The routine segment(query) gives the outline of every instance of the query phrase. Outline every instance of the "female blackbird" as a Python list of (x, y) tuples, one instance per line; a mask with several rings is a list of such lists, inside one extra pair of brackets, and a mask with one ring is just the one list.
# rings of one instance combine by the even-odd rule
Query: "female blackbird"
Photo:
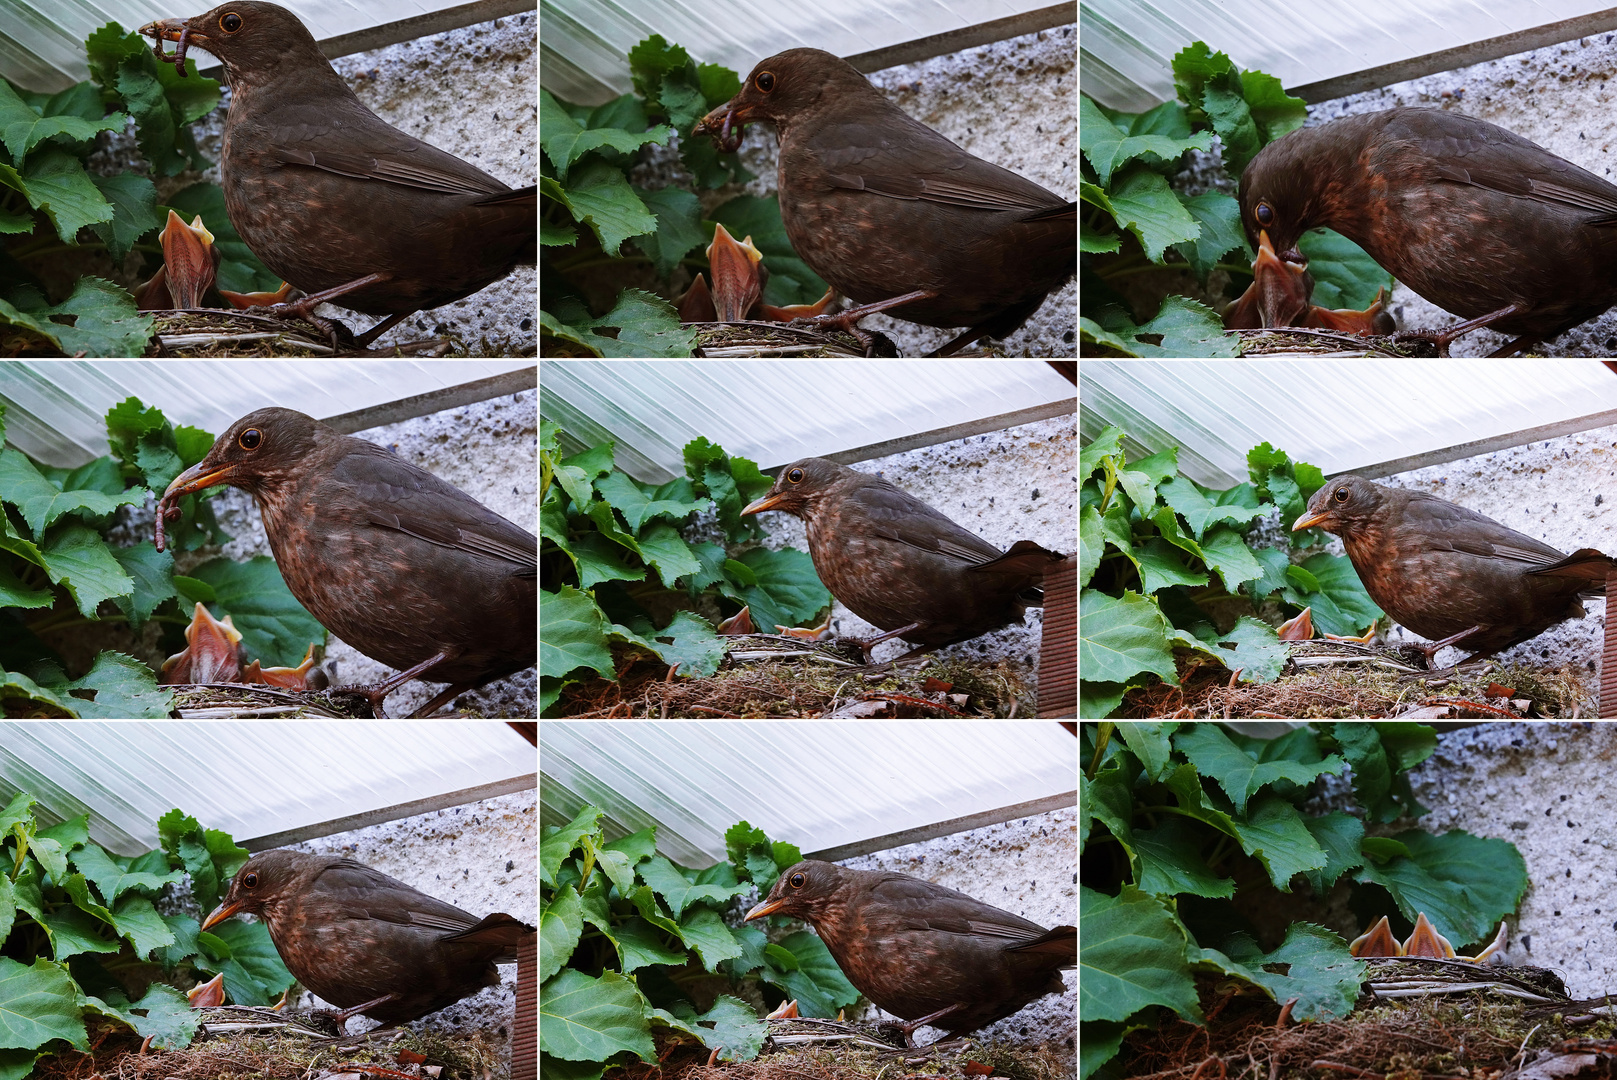
[(784, 467), (767, 493), (741, 510), (744, 516), (772, 509), (798, 516), (806, 523), (809, 551), (819, 577), (834, 596), (858, 616), (886, 632), (860, 643), (868, 663), (872, 646), (893, 636), (924, 645), (903, 658), (984, 634), (1021, 619), (1024, 608), (1043, 604), (1038, 587), (1048, 566), (1064, 557), (1024, 539), (1005, 553), (886, 480), (819, 458), (807, 458)]
[(1469, 509), (1419, 491), (1384, 487), (1352, 475), (1335, 478), (1314, 494), (1292, 531), (1317, 526), (1341, 536), (1352, 563), (1370, 597), (1400, 624), (1433, 641), (1418, 647), (1430, 661), (1441, 648), (1453, 645), (1474, 651), (1469, 659), (1485, 656), (1532, 638), (1563, 620), (1584, 616), (1579, 594), (1603, 594), (1611, 559), (1594, 549), (1581, 549), (1569, 556), (1550, 546)]
[(287, 969), (310, 991), (341, 1009), (336, 1019), (339, 1031), (351, 1015), (362, 1014), (386, 1024), (404, 1023), (441, 1009), (500, 981), (495, 964), (515, 962), (517, 946), (536, 930), (503, 912), (480, 919), (369, 867), (349, 859), (278, 849), (256, 854), (238, 870), (223, 901), (201, 925), (204, 930), (233, 915), (246, 912), (262, 918)]
[(1243, 225), (1255, 251), (1265, 233), (1282, 260), (1303, 262), (1295, 244), (1307, 229), (1329, 226), (1357, 243), (1384, 268), (1429, 301), (1466, 319), (1435, 336), (1443, 356), (1452, 339), (1482, 326), (1519, 337), (1495, 355), (1504, 355), (1558, 334), (1607, 310), (1617, 299), (1617, 186), (1500, 127), (1464, 115), (1432, 109), (1398, 108), (1300, 129), (1265, 147), (1244, 170), (1239, 189)]
[(896, 872), (855, 870), (816, 860), (804, 860), (783, 872), (766, 899), (746, 913), (746, 921), (773, 914), (795, 917), (811, 923), (850, 982), (879, 1007), (907, 1021), (901, 1027), (910, 1046), (914, 1029), (930, 1024), (954, 1034), (966, 1033), (1008, 1016), (1046, 994), (1063, 994), (1067, 988), (1058, 971), (1076, 967), (1076, 927), (1067, 924), (1050, 929), (951, 889)]
[(901, 111), (844, 60), (819, 49), (797, 48), (761, 61), (737, 96), (705, 116), (694, 131), (728, 140), (731, 128), (759, 119), (774, 122), (779, 133), (778, 187), (782, 219), (794, 250), (817, 274), (863, 307), (824, 317), (847, 327), (864, 315), (891, 307), (893, 316), (934, 327), (971, 326), (936, 353), (947, 356), (984, 336), (1004, 337), (1017, 330), (1077, 269), (1076, 205), (1024, 177), (974, 156)]
[(242, 418), (220, 437), (203, 461), (177, 476), (158, 503), (157, 548), (164, 549), (164, 517), (180, 497), (220, 483), (241, 488), (255, 496), (279, 569), (293, 595), (322, 625), (362, 653), (402, 671), (374, 687), (360, 689), (380, 717), (385, 695), (415, 677), (454, 684), (414, 714), (425, 717), (459, 694), (534, 664), (537, 656), (537, 539), (458, 489), (375, 444), (340, 433), (299, 412), (266, 407)]
[[(158, 53), (181, 68), (187, 47), (199, 47), (221, 60), (233, 94), (222, 138), (221, 168), (228, 218), (249, 248), (269, 269), (309, 295), (285, 309), (305, 316), (326, 300), (365, 314), (388, 316), (355, 339), (362, 349), (407, 315), (463, 298), (506, 276), (515, 266), (537, 261), (537, 187), (515, 190), (463, 160), (397, 130), (365, 107), (331, 66), (306, 28), (290, 10), (262, 0), (235, 0), (189, 20), (171, 19), (146, 25), (140, 32), (157, 40)], [(176, 54), (161, 53), (165, 40), (180, 42)]]

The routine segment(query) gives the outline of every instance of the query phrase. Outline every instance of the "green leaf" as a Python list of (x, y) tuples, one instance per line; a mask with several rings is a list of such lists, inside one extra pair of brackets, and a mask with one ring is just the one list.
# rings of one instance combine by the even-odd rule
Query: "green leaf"
[(92, 174), (91, 179), (103, 197), (114, 208), (112, 221), (98, 223), (93, 228), (107, 246), (108, 252), (115, 264), (121, 264), (138, 238), (158, 228), (166, 220), (156, 212), (156, 188), (148, 178), (129, 172), (121, 172), (106, 176)]
[(37, 958), (29, 967), (7, 957), (0, 957), (0, 1050), (13, 1049), (34, 1050), (54, 1039), (62, 1039), (80, 1051), (89, 1052), (87, 1033), (77, 1003), (78, 989), (64, 964)]
[(719, 962), (741, 956), (743, 947), (735, 938), (718, 913), (711, 908), (698, 905), (688, 909), (680, 924), (680, 936), (697, 954), (704, 968), (710, 972), (715, 971)]
[(1417, 829), (1394, 834), (1390, 839), (1403, 845), (1408, 852), (1383, 863), (1368, 859), (1354, 880), (1379, 884), (1391, 893), (1401, 913), (1413, 923), (1418, 912), (1437, 913), (1457, 948), (1491, 938), (1499, 920), (1515, 910), (1526, 890), (1528, 880), (1524, 860), (1519, 850), (1507, 840), (1478, 837), (1457, 829), (1439, 836)]
[(540, 674), (550, 676), (564, 676), (580, 668), (590, 668), (603, 677), (613, 679), (616, 673), (611, 654), (605, 641), (610, 622), (588, 594), (564, 585), (555, 593), (541, 591), (540, 618), (546, 629), (540, 644)]
[(1186, 821), (1174, 816), (1163, 816), (1156, 828), (1131, 831), (1132, 850), (1136, 867), (1136, 883), (1143, 893), (1168, 896), (1185, 893), (1214, 898), (1230, 898), (1236, 893), (1234, 879), (1215, 874), (1208, 868), (1201, 850), (1205, 837), (1192, 829)]
[(1078, 586), (1082, 588), (1088, 585), (1094, 573), (1098, 568), (1104, 553), (1105, 541), (1100, 515), (1094, 506), (1083, 507), (1080, 516), (1080, 557)]
[(110, 282), (90, 275), (79, 278), (70, 297), (60, 305), (48, 305), (38, 290), (25, 286), (13, 292), (10, 304), (0, 298), (0, 323), (11, 323), (39, 333), (69, 355), (81, 353), (94, 356), (140, 356), (151, 337), (151, 318), (137, 313), (132, 295)]
[(1172, 685), (1177, 683), (1177, 674), (1169, 641), (1169, 626), (1156, 603), (1150, 598), (1128, 589), (1118, 598), (1092, 589), (1082, 590), (1080, 605), (1080, 665), (1086, 681), (1122, 682), (1141, 672), (1153, 672)]
[(630, 529), (638, 532), (647, 521), (659, 517), (669, 518), (674, 524), (682, 524), (692, 513), (713, 507), (711, 500), (695, 496), (691, 480), (681, 477), (658, 487), (639, 484), (621, 471), (615, 471), (596, 482), (596, 488), (623, 516)]
[[(1262, 987), (1276, 1002), (1297, 999), (1291, 1014), (1301, 1022), (1327, 1021), (1346, 1016), (1353, 1008), (1366, 974), (1366, 965), (1349, 954), (1346, 942), (1333, 932), (1311, 923), (1293, 922), (1281, 947), (1266, 956), (1248, 936), (1238, 935), (1231, 946), (1231, 957), (1212, 949), (1201, 949), (1198, 966), (1204, 969), (1210, 967)], [(1271, 966), (1284, 966), (1285, 975), (1268, 970)]]
[(777, 626), (797, 627), (805, 625), (831, 603), (832, 597), (818, 578), (808, 553), (795, 549), (773, 550), (758, 548), (742, 553), (737, 561), (751, 573), (756, 583), (739, 587), (721, 582), (720, 592), (736, 602), (750, 605), (753, 623), (770, 633)]
[(1169, 1007), (1190, 1022), (1201, 1023), (1202, 1016), (1186, 954), (1188, 941), (1184, 926), (1157, 899), (1125, 884), (1117, 898), (1080, 886), (1080, 1019), (1122, 1021), (1141, 1009), (1154, 1004)]
[(1175, 194), (1165, 177), (1141, 164), (1134, 164), (1119, 173), (1108, 191), (1101, 192), (1092, 185), (1083, 185), (1087, 200), (1105, 209), (1120, 226), (1135, 234), (1150, 261), (1160, 263), (1167, 248), (1179, 243), (1197, 239), (1201, 228)]
[(178, 869), (163, 874), (131, 871), (126, 864), (127, 860), (115, 859), (97, 845), (87, 844), (72, 855), (72, 861), (76, 869), (95, 884), (97, 890), (109, 903), (116, 904), (121, 896), (131, 889), (156, 891), (169, 884), (183, 880), (183, 876)]
[[(1116, 305), (1107, 305), (1094, 312), (1094, 318), (1082, 317), (1080, 328), (1084, 341), (1111, 348), (1127, 356), (1149, 357), (1164, 356), (1182, 357), (1187, 356), (1214, 357), (1238, 355), (1238, 339), (1225, 334), (1220, 317), (1206, 306), (1177, 294), (1170, 294), (1163, 302), (1157, 314), (1145, 324), (1136, 326), (1127, 311)], [(1139, 340), (1147, 335), (1159, 338), (1157, 342)]]
[(1275, 888), (1289, 893), (1291, 880), (1295, 875), (1323, 869), (1327, 861), (1326, 855), (1304, 826), (1302, 815), (1292, 803), (1276, 795), (1262, 794), (1251, 802), (1246, 820), (1234, 820), (1234, 834), (1246, 852), (1255, 857), (1266, 867)]
[(1245, 813), (1248, 800), (1260, 790), (1281, 780), (1300, 785), (1308, 784), (1321, 775), (1341, 773), (1345, 763), (1342, 758), (1332, 755), (1316, 762), (1302, 762), (1284, 753), (1279, 740), (1254, 740), (1247, 749), (1237, 745), (1217, 724), (1193, 724), (1179, 730), (1173, 739), (1174, 745), (1202, 775), (1214, 778), (1230, 798), (1237, 813)]
[(575, 969), (567, 969), (541, 987), (540, 1044), (544, 1052), (567, 1061), (600, 1061), (625, 1050), (648, 1062), (656, 1059), (647, 1016), (648, 1006), (633, 982), (608, 969), (597, 980)]
[(1251, 616), (1242, 616), (1230, 632), (1221, 638), (1216, 652), (1229, 670), (1242, 670), (1242, 682), (1268, 683), (1278, 679), (1290, 653), (1288, 645), (1280, 640), (1273, 625)]
[(660, 125), (636, 131), (615, 127), (585, 128), (563, 109), (549, 91), (540, 89), (541, 143), (545, 153), (555, 167), (557, 178), (565, 182), (570, 166), (591, 151), (606, 147), (621, 153), (632, 153), (644, 145), (666, 143), (676, 134), (673, 128)]
[(540, 916), (540, 957), (539, 978), (543, 983), (563, 967), (574, 951), (582, 934), (583, 922), (577, 891), (572, 884), (567, 884), (557, 891), (556, 896), (543, 906)]
[(617, 256), (623, 240), (656, 231), (657, 221), (629, 184), (621, 169), (605, 162), (591, 160), (572, 174), (562, 199), (575, 219), (590, 226), (596, 234), (605, 254)]
[(1153, 165), (1172, 167), (1188, 149), (1210, 150), (1212, 135), (1207, 132), (1192, 134), (1183, 106), (1175, 102), (1167, 102), (1143, 114), (1133, 115), (1113, 113), (1080, 93), (1080, 147), (1085, 157), (1089, 159), (1101, 184), (1108, 185), (1113, 171), (1138, 157)]
[(651, 259), (659, 276), (666, 279), (684, 256), (693, 249), (711, 240), (712, 232), (703, 228), (701, 205), (695, 194), (681, 187), (666, 187), (658, 189), (647, 189), (636, 186), (634, 190), (641, 200), (656, 217), (657, 223), (656, 231), (636, 238), (635, 243)]
[(667, 904), (675, 918), (681, 917), (686, 907), (698, 901), (715, 901), (723, 903), (747, 890), (747, 885), (738, 882), (729, 886), (713, 884), (696, 885), (667, 859), (659, 855), (649, 860), (639, 871), (641, 877)]
[(156, 607), (170, 598), (178, 595), (173, 582), (173, 554), (170, 550), (160, 553), (152, 545), (138, 544), (131, 547), (111, 547), (110, 551), (116, 561), (134, 583), (133, 593), (112, 598), (128, 617), (131, 629), (137, 629), (149, 619)]
[(147, 492), (137, 487), (117, 495), (107, 495), (96, 489), (65, 490), (45, 478), (28, 458), (17, 449), (0, 450), (0, 490), (5, 501), (17, 507), (30, 529), (37, 537), (66, 514), (87, 511), (90, 518), (111, 514), (118, 506), (140, 504)]
[(52, 581), (65, 587), (73, 597), (81, 615), (92, 620), (101, 601), (132, 591), (133, 583), (119, 566), (99, 534), (81, 524), (74, 522), (56, 526), (45, 537), (40, 547), (44, 565)]
[(1245, 235), (1241, 220), (1239, 203), (1231, 194), (1215, 190), (1192, 196), (1178, 195), (1187, 211), (1200, 227), (1200, 234), (1195, 240), (1178, 244), (1174, 247), (1190, 264), (1203, 284), (1225, 254), (1245, 247)]
[(667, 664), (678, 667), (681, 677), (704, 678), (711, 676), (717, 669), (725, 654), (724, 642), (710, 623), (690, 611), (679, 611), (665, 628), (647, 633), (642, 643)]
[(759, 977), (785, 990), (798, 1000), (800, 1011), (804, 1016), (832, 1018), (842, 1009), (858, 1001), (859, 991), (850, 984), (822, 940), (810, 931), (798, 931), (782, 939), (777, 946), (789, 952), (798, 965), (794, 970), (783, 970), (767, 965)]
[(132, 1028), (143, 1037), (152, 1037), (152, 1046), (161, 1049), (180, 1049), (190, 1045), (203, 1014), (192, 1008), (185, 994), (176, 988), (154, 981), (139, 1001), (131, 1003), (121, 994), (115, 994), (108, 1000), (92, 997), (86, 999), (87, 1006), (102, 1014), (115, 1017)]
[(41, 114), (19, 98), (9, 83), (0, 79), (0, 139), (11, 154), (15, 165), (21, 168), (26, 154), (41, 142), (57, 136), (64, 136), (76, 143), (93, 139), (100, 131), (121, 131), (127, 118), (120, 113), (92, 120), (72, 115)]
[[(541, 326), (554, 336), (583, 345), (606, 357), (689, 357), (696, 330), (681, 326), (676, 310), (666, 301), (650, 293), (631, 288), (623, 290), (611, 312), (604, 316), (592, 317), (580, 309), (575, 316), (580, 321), (570, 325), (551, 312), (540, 310)], [(619, 332), (616, 338), (598, 335), (594, 329), (617, 327)]]
[(327, 635), (325, 628), (297, 602), (286, 585), (274, 560), (267, 556), (254, 556), (242, 564), (223, 558), (212, 559), (194, 568), (190, 575), (210, 585), (216, 596), (215, 618), (231, 616), (249, 655), (260, 659), (265, 665), (294, 666), (301, 662), (311, 643), (324, 645)]
[(1391, 289), (1396, 283), (1392, 276), (1384, 270), (1357, 244), (1331, 229), (1309, 230), (1299, 238), (1298, 247), (1308, 260), (1308, 270), (1316, 282), (1311, 302), (1321, 307), (1365, 309), (1374, 301), (1378, 291), (1383, 288)]
[(680, 535), (678, 530), (668, 524), (659, 522), (644, 529), (637, 539), (642, 557), (657, 573), (665, 588), (673, 589), (679, 578), (700, 571), (702, 567)]
[[(1250, 484), (1239, 485), (1221, 492), (1208, 492), (1182, 474), (1161, 485), (1158, 490), (1168, 504), (1183, 517), (1197, 538), (1202, 539), (1210, 528), (1219, 523), (1227, 523), (1244, 528), (1264, 513)], [(1254, 572), (1246, 581), (1260, 575)]]
[(592, 806), (585, 806), (569, 823), (545, 834), (541, 841), (540, 860), (541, 882), (553, 888), (556, 884), (556, 873), (572, 851), (580, 846), (586, 838), (599, 830), (604, 811)]
[(1323, 869), (1310, 871), (1306, 875), (1316, 896), (1323, 895), (1343, 874), (1364, 864), (1359, 842), (1364, 838), (1364, 822), (1357, 817), (1342, 811), (1334, 811), (1321, 817), (1304, 817), (1304, 824), (1326, 855), (1328, 861)]

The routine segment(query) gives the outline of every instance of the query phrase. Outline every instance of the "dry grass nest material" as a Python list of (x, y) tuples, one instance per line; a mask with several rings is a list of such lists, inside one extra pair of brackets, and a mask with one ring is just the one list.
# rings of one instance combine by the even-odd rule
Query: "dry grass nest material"
[(1545, 1008), (1495, 994), (1456, 994), (1377, 1002), (1366, 993), (1347, 1017), (1326, 1022), (1294, 1023), (1281, 1015), (1281, 1007), (1257, 990), (1233, 990), (1208, 977), (1197, 982), (1207, 1024), (1201, 1027), (1171, 1016), (1156, 1031), (1136, 1031), (1125, 1038), (1120, 1056), (1107, 1066), (1119, 1075), (1152, 1080), (1346, 1080), (1351, 1077), (1396, 1080), (1557, 1080), (1612, 1075), (1612, 1061), (1617, 1058), (1617, 1022), (1582, 1011), (1583, 1002)]
[[(678, 1037), (657, 1036), (658, 1061), (651, 1063), (636, 1062), (607, 1070), (603, 1080), (916, 1080), (927, 1077), (967, 1080), (1071, 1080), (1076, 1074), (1076, 1057), (1072, 1049), (1030, 1048), (980, 1043), (970, 1037), (947, 1040), (944, 1047), (909, 1050), (872, 1048), (876, 1041), (852, 1025), (821, 1022), (825, 1030), (849, 1032), (849, 1043), (784, 1048), (766, 1042), (763, 1051), (753, 1061), (713, 1061), (707, 1048)], [(781, 1024), (772, 1020), (771, 1031), (780, 1030)]]
[(1574, 719), (1592, 715), (1593, 696), (1573, 665), (1549, 669), (1484, 660), (1434, 672), (1416, 669), (1395, 649), (1375, 649), (1363, 664), (1297, 667), (1290, 663), (1278, 681), (1262, 684), (1236, 682), (1224, 668), (1191, 664), (1182, 666), (1180, 686), (1157, 684), (1128, 691), (1116, 718), (1228, 719), (1240, 718), (1335, 719), (1357, 718), (1442, 719)]
[(503, 1040), (480, 1032), (467, 1038), (429, 1031), (389, 1031), (365, 1041), (334, 1044), (299, 1035), (239, 1033), (199, 1037), (187, 1049), (140, 1051), (141, 1039), (119, 1025), (94, 1025), (89, 1054), (69, 1050), (39, 1060), (30, 1080), (215, 1080), (362, 1080), (480, 1080), (509, 1076), (508, 1049)]
[(615, 650), (619, 677), (616, 682), (595, 678), (566, 686), (553, 716), (572, 718), (847, 718), (1030, 717), (1036, 714), (1034, 693), (1016, 667), (1006, 662), (989, 663), (925, 658), (921, 663), (869, 668), (832, 666), (808, 660), (773, 660), (737, 665), (726, 664), (706, 679), (671, 678), (668, 666), (634, 652)]

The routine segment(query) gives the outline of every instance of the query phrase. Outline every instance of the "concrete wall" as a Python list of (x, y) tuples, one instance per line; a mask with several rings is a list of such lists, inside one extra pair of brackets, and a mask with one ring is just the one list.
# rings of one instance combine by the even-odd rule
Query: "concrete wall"
[[(528, 12), (337, 59), (333, 64), (364, 104), (384, 120), (411, 135), (462, 158), (516, 189), (537, 183), (537, 92), (536, 13)], [(537, 278), (535, 268), (519, 267), (512, 275), (460, 301), (411, 316), (380, 339), (379, 346), (453, 334), (461, 339), (472, 356), (536, 355), (537, 349)], [(225, 112), (221, 108), (197, 125), (198, 144), (209, 159), (217, 162)], [(357, 332), (375, 323), (375, 317), (341, 311), (336, 315)], [(219, 183), (217, 166), (202, 177)], [(195, 58), (206, 68), (212, 58), (198, 52)]]
[[(961, 892), (1048, 927), (1077, 924), (1077, 828), (1075, 808), (1071, 807), (841, 861), (841, 865), (864, 870), (885, 870), (908, 874)], [(1076, 1054), (1076, 971), (1063, 973), (1068, 989), (1065, 995), (1047, 995), (1008, 1017), (973, 1034), (974, 1039), (1056, 1047)], [(872, 1005), (867, 1015), (887, 1019), (888, 1015)], [(943, 1033), (921, 1034), (923, 1043)]]
[[(1064, 197), (1076, 199), (1077, 125), (1076, 28), (1068, 25), (870, 74), (871, 81), (902, 109), (973, 154), (1021, 174)], [(1024, 327), (1004, 342), (1004, 355), (1015, 357), (1076, 357), (1076, 284), (1071, 282), (1050, 296)], [(741, 153), (745, 166), (757, 176), (743, 189), (746, 194), (766, 196), (776, 193), (777, 141), (773, 125), (759, 124), (748, 126)], [(949, 341), (959, 330), (937, 329), (875, 315), (860, 325), (889, 334), (905, 356), (919, 356)]]
[[(503, 912), (537, 927), (537, 791), (532, 789), (292, 845), (293, 850), (351, 858), (477, 916)], [(464, 1034), (479, 1032), (498, 1037), (506, 1045), (501, 1057), (509, 1062), (509, 1043), (514, 1018), (516, 965), (499, 965), (502, 982), (409, 1025)], [(353, 1031), (375, 1024), (358, 1016), (349, 1022)], [(304, 1007), (319, 999), (304, 991)]]
[[(1567, 552), (1588, 546), (1617, 554), (1617, 427), (1606, 427), (1377, 479), (1377, 484), (1421, 490), (1467, 507)], [(1565, 622), (1498, 655), (1499, 659), (1552, 667), (1572, 663), (1591, 691), (1588, 715), (1593, 715), (1598, 662), (1603, 643), (1605, 600), (1584, 599), (1586, 617)], [(1394, 641), (1417, 639), (1399, 626), (1388, 635)], [(1447, 649), (1438, 659), (1441, 664), (1464, 658), (1461, 653)], [(1333, 540), (1333, 549), (1340, 551), (1340, 540)]]
[[(396, 450), (403, 458), (449, 482), (523, 528), (537, 534), (537, 390), (531, 390), (356, 433), (355, 436)], [(484, 717), (517, 718), (537, 716), (535, 669), (529, 668), (458, 698), (448, 708)], [(255, 501), (247, 493), (231, 487), (213, 501), (220, 524), (234, 539), (216, 552), (238, 561), (260, 554), (272, 556)], [(328, 640), (325, 665), (334, 686), (378, 682), (394, 672), (332, 636)], [(397, 689), (385, 703), (391, 716), (405, 716), (443, 689), (441, 684), (414, 682)], [(210, 548), (189, 557), (201, 562), (217, 553)]]
[[(1617, 35), (1605, 33), (1310, 106), (1310, 123), (1401, 106), (1439, 107), (1499, 125), (1616, 184), (1617, 140), (1612, 140), (1608, 122), (1617, 89), (1612, 86), (1612, 73), (1617, 70)], [(1609, 312), (1531, 350), (1535, 356), (1609, 356), (1617, 352), (1617, 313)], [(1460, 321), (1401, 285), (1394, 291), (1390, 308), (1402, 329), (1440, 327)], [(1484, 356), (1510, 339), (1483, 330), (1466, 336), (1450, 348), (1454, 356)]]
[(1440, 735), (1437, 752), (1411, 774), (1415, 796), (1432, 811), (1419, 824), (1437, 834), (1453, 829), (1510, 841), (1523, 853), (1530, 885), (1514, 920), (1503, 962), (1552, 968), (1562, 975), (1571, 996), (1584, 999), (1617, 990), (1617, 905), (1609, 885), (1617, 874), (1617, 791), (1611, 780), (1611, 762), (1617, 755), (1617, 727), (1598, 723), (1484, 723)]
[[(851, 465), (857, 470), (879, 474), (996, 546), (1007, 550), (1016, 540), (1027, 539), (1064, 554), (1076, 551), (1076, 418), (1067, 415)], [(1042, 609), (1030, 608), (1021, 623), (937, 651), (939, 655), (1011, 660), (1032, 674), (1038, 658)], [(765, 513), (766, 546), (807, 549), (805, 524), (788, 514)], [(833, 632), (839, 636), (870, 637), (881, 632), (836, 602), (832, 609)], [(910, 645), (896, 638), (875, 647), (873, 659), (878, 663), (909, 651)]]

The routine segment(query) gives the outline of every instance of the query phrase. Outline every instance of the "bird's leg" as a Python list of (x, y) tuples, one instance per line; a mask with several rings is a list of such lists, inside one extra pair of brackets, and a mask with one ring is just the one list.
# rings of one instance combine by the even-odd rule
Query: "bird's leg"
[(865, 664), (869, 665), (871, 661), (871, 653), (873, 646), (894, 637), (899, 637), (920, 627), (920, 622), (913, 622), (903, 626), (867, 639), (848, 639), (850, 643), (856, 645), (863, 651)]
[(385, 718), (383, 700), (394, 689), (406, 682), (422, 675), (433, 667), (447, 659), (447, 653), (440, 650), (427, 659), (409, 668), (399, 672), (375, 686), (358, 686), (341, 688), (335, 692), (356, 694), (369, 700), (376, 718)]
[(905, 1038), (906, 1046), (912, 1048), (916, 1045), (913, 1038), (914, 1031), (963, 1008), (962, 1004), (956, 1003), (914, 1020), (901, 1023), (897, 1025), (898, 1029), (903, 1032)]
[[(1424, 654), (1429, 668), (1434, 666), (1436, 654), (1446, 647), (1455, 645), (1474, 634), (1483, 631), (1483, 626), (1479, 624), (1435, 642), (1423, 644), (1416, 643), (1412, 646)], [(1479, 653), (1467, 659), (1474, 659), (1484, 654)]]
[(874, 340), (865, 332), (855, 325), (863, 317), (885, 311), (914, 301), (932, 298), (938, 295), (935, 290), (916, 290), (911, 292), (868, 304), (859, 305), (834, 314), (816, 316), (808, 320), (817, 329), (824, 327), (840, 329), (853, 335), (868, 353)]
[(477, 688), (478, 683), (458, 683), (447, 688), (426, 704), (419, 708), (411, 714), (411, 718), (419, 718), (428, 717), (461, 693)]
[(371, 1008), (399, 999), (399, 994), (391, 992), (373, 1000), (339, 1011), (334, 1018), (339, 1032), (346, 1033), (346, 1021), (351, 1017), (362, 1013)]
[[(270, 314), (284, 318), (292, 317), (313, 321), (330, 335), (334, 346), (339, 344), (330, 325), (323, 320), (316, 320), (313, 313), (320, 304), (334, 301), (348, 294), (374, 284), (378, 284), (391, 280), (391, 275), (374, 273), (365, 275), (343, 284), (308, 295), (296, 301), (265, 305)], [(391, 315), (355, 340), (358, 348), (368, 348), (369, 343), (409, 313)]]
[(371, 343), (396, 324), (414, 312), (394, 313), (355, 339), (356, 346), (363, 349), (368, 349)]
[[(1450, 343), (1473, 330), (1487, 327), (1493, 323), (1525, 310), (1522, 305), (1513, 302), (1495, 311), (1455, 324), (1441, 331), (1419, 330), (1400, 332), (1395, 340), (1424, 340), (1436, 345), (1439, 357), (1448, 357)], [(1523, 339), (1530, 342), (1532, 338)]]

